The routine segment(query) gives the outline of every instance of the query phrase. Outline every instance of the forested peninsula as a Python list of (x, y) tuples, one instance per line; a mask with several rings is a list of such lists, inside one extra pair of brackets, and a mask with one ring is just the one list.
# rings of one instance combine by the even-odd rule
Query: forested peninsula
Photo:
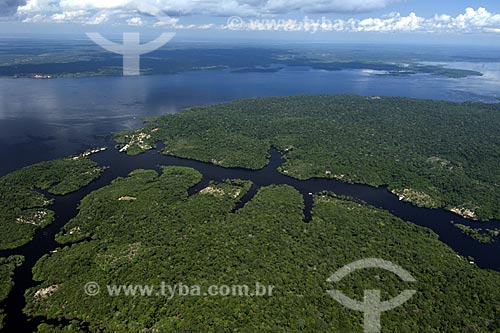
[(443, 207), (467, 218), (485, 220), (500, 218), (500, 117), (500, 104), (462, 103), (390, 97), (368, 97), (349, 95), (302, 95), (290, 97), (278, 97), (240, 100), (229, 103), (203, 107), (195, 107), (176, 114), (162, 116), (147, 123), (142, 129), (117, 133), (116, 139), (122, 151), (134, 155), (151, 148), (159, 141), (165, 143), (164, 154), (206, 161), (220, 166), (259, 169), (268, 163), (268, 151), (272, 145), (283, 152), (286, 162), (280, 169), (282, 173), (301, 180), (316, 177), (333, 178), (347, 182), (368, 184), (374, 186), (386, 186), (401, 199), (423, 207), (434, 208)]

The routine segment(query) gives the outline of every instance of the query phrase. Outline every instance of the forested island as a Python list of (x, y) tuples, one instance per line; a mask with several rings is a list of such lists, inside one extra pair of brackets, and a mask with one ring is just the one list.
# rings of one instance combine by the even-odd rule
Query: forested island
[(158, 141), (165, 142), (164, 154), (206, 161), (220, 166), (259, 169), (267, 164), (269, 147), (273, 146), (283, 152), (286, 162), (280, 170), (283, 174), (300, 179), (319, 177), (386, 187), (401, 199), (419, 206), (433, 208), (443, 207), (467, 218), (486, 220), (500, 217), (500, 104), (464, 103), (384, 97), (366, 97), (350, 95), (299, 96), (241, 100), (225, 104), (192, 108), (177, 114), (163, 116), (149, 122), (142, 129), (117, 133), (116, 138), (120, 150), (131, 155), (140, 153), (155, 146)]
[(500, 229), (494, 229), (472, 228), (468, 226), (460, 224), (454, 224), (454, 226), (460, 229), (463, 233), (476, 240), (482, 243), (491, 243), (500, 239)]
[(45, 191), (51, 194), (64, 195), (80, 189), (99, 177), (103, 169), (89, 159), (90, 152), (81, 155), (63, 159), (39, 163), (14, 172), (0, 178), (0, 223), (2, 230), (2, 235), (0, 239), (0, 250), (19, 247), (29, 242), (37, 230), (45, 227), (54, 221), (54, 212), (46, 207), (53, 202), (40, 192)]
[[(278, 46), (272, 44), (265, 48), (246, 45), (231, 47), (215, 44), (207, 44), (202, 47), (198, 44), (182, 43), (174, 43), (141, 57), (141, 74), (146, 75), (172, 74), (190, 71), (213, 70), (228, 70), (234, 73), (275, 73), (286, 67), (303, 67), (330, 71), (349, 70), (370, 70), (383, 71), (375, 75), (394, 76), (424, 74), (455, 79), (478, 76), (483, 76), (481, 72), (475, 70), (455, 68), (457, 61), (471, 61), (470, 57), (453, 57), (441, 51), (425, 53), (419, 50), (418, 55), (387, 46), (371, 45), (359, 45), (359, 49), (353, 52), (352, 45), (336, 44), (326, 51), (323, 44), (320, 49), (306, 47)], [(122, 76), (122, 57), (102, 49), (90, 41), (75, 41), (62, 45), (58, 43), (33, 41), (29, 40), (9, 40), (8, 47), (0, 47), (0, 77), (44, 79), (66, 77), (112, 76)], [(479, 60), (488, 62), (499, 60), (496, 53)], [(464, 50), (460, 50), (460, 54), (465, 54)]]

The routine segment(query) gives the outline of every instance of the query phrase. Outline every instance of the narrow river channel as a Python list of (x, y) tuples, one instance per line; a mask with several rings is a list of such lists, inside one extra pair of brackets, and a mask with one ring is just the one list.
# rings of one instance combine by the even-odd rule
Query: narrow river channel
[(45, 195), (54, 200), (54, 204), (48, 208), (56, 212), (56, 221), (46, 228), (37, 232), (33, 240), (25, 246), (12, 250), (0, 251), (0, 257), (15, 255), (25, 256), (25, 262), (15, 270), (14, 279), (15, 285), (8, 298), (1, 306), (7, 314), (5, 332), (33, 332), (44, 318), (28, 318), (22, 311), (25, 305), (24, 295), (26, 290), (39, 284), (32, 279), (32, 268), (42, 256), (62, 246), (55, 241), (55, 236), (67, 222), (77, 215), (79, 202), (91, 192), (109, 184), (118, 177), (125, 177), (132, 171), (138, 169), (154, 169), (160, 172), (162, 166), (182, 166), (194, 168), (203, 174), (203, 180), (188, 191), (191, 195), (206, 187), (209, 181), (221, 181), (225, 179), (240, 179), (252, 181), (254, 185), (237, 205), (236, 210), (242, 207), (255, 195), (259, 188), (275, 184), (286, 184), (294, 187), (303, 195), (305, 223), (310, 223), (313, 198), (311, 194), (326, 190), (336, 194), (350, 196), (363, 201), (370, 205), (390, 211), (394, 215), (414, 224), (431, 229), (439, 235), (439, 239), (461, 255), (473, 257), (476, 265), (482, 268), (500, 271), (500, 256), (494, 254), (500, 252), (500, 241), (489, 244), (483, 244), (465, 235), (457, 228), (452, 225), (451, 221), (477, 228), (500, 228), (500, 221), (482, 222), (474, 222), (442, 209), (431, 209), (419, 208), (401, 201), (386, 189), (357, 184), (349, 184), (330, 179), (312, 179), (304, 181), (294, 179), (279, 173), (277, 169), (283, 162), (281, 153), (273, 148), (270, 152), (270, 163), (262, 170), (251, 170), (236, 168), (224, 168), (208, 163), (162, 155), (156, 150), (132, 157), (120, 153), (113, 148), (104, 152), (93, 155), (92, 159), (100, 165), (109, 167), (100, 178), (84, 188), (64, 196)]

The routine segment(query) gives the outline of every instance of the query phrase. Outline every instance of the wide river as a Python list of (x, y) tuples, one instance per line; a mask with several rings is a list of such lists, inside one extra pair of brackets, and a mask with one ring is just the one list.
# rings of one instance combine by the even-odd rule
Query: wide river
[(477, 101), (494, 102), (500, 93), (500, 63), (455, 63), (449, 67), (477, 69), (484, 73), (484, 77), (471, 77), (463, 79), (451, 79), (427, 75), (399, 76), (380, 76), (378, 72), (360, 70), (338, 71), (333, 72), (303, 68), (287, 68), (277, 73), (251, 73), (237, 74), (226, 71), (205, 71), (180, 73), (176, 75), (129, 77), (95, 77), (72, 79), (39, 80), (27, 79), (0, 79), (0, 169), (0, 175), (27, 165), (44, 160), (57, 158), (77, 153), (88, 148), (101, 145), (111, 132), (139, 127), (141, 118), (176, 112), (190, 106), (212, 104), (240, 98), (281, 95), (339, 93), (381, 96), (400, 96), (457, 101)]

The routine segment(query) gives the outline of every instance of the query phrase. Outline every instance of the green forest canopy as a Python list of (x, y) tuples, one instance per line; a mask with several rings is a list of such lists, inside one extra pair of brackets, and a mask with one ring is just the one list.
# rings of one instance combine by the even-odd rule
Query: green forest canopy
[(11, 173), (0, 178), (0, 224), (2, 232), (0, 238), (0, 249), (16, 248), (29, 242), (37, 229), (45, 227), (54, 221), (54, 213), (47, 208), (52, 202), (36, 190), (47, 190), (50, 194), (64, 195), (77, 190), (87, 185), (101, 175), (103, 169), (87, 157), (79, 156), (39, 163)]
[[(4, 302), (7, 298), (13, 286), (12, 276), (15, 268), (23, 262), (24, 258), (21, 256), (13, 256), (6, 258), (0, 257), (0, 303)], [(5, 315), (2, 309), (0, 307), (0, 331), (3, 327), (3, 324)]]
[[(78, 331), (79, 323), (86, 323), (91, 332), (136, 332), (145, 330), (164, 332), (209, 332), (232, 331), (259, 332), (362, 332), (362, 314), (342, 307), (325, 292), (334, 287), (325, 280), (344, 265), (363, 258), (385, 258), (407, 269), (417, 280), (416, 284), (407, 285), (390, 273), (380, 270), (366, 270), (353, 274), (335, 286), (352, 298), (362, 299), (364, 289), (381, 289), (384, 300), (392, 298), (405, 289), (418, 289), (417, 294), (406, 304), (381, 316), (385, 332), (500, 332), (500, 273), (479, 269), (441, 243), (433, 232), (403, 221), (384, 211), (326, 193), (319, 193), (314, 198), (313, 221), (307, 224), (303, 222), (303, 196), (290, 186), (273, 186), (261, 188), (255, 197), (236, 213), (231, 212), (240, 197), (248, 188), (249, 183), (236, 180), (211, 185), (193, 196), (188, 196), (187, 190), (201, 180), (201, 174), (190, 168), (165, 167), (161, 176), (154, 171), (138, 170), (90, 194), (82, 201), (79, 214), (64, 229), (58, 238), (62, 243), (82, 241), (43, 257), (34, 268), (34, 278), (41, 284), (27, 292), (27, 312), (31, 315), (74, 320), (73, 329), (41, 325), (40, 332), (61, 332)], [(276, 286), (272, 297), (176, 297), (167, 300), (161, 297), (109, 297), (105, 288), (106, 284), (145, 285), (158, 285), (163, 281), (169, 284), (182, 283), (186, 285), (243, 284), (252, 285), (256, 282)], [(101, 284), (101, 293), (94, 297), (85, 295), (83, 287), (89, 280)], [(40, 297), (43, 290), (51, 291)]]
[(467, 217), (485, 219), (500, 218), (500, 108), (500, 104), (464, 103), (384, 97), (367, 97), (348, 95), (302, 95), (291, 97), (278, 97), (242, 100), (213, 106), (192, 108), (177, 114), (162, 116), (148, 123), (142, 129), (117, 133), (116, 139), (121, 149), (133, 155), (150, 148), (159, 140), (167, 144), (164, 153), (209, 162), (227, 167), (261, 168), (267, 164), (269, 147), (274, 146), (285, 153), (286, 162), (280, 171), (299, 180), (314, 177), (336, 178), (344, 181), (362, 183), (377, 186), (386, 185), (403, 199), (424, 207), (445, 207)]

